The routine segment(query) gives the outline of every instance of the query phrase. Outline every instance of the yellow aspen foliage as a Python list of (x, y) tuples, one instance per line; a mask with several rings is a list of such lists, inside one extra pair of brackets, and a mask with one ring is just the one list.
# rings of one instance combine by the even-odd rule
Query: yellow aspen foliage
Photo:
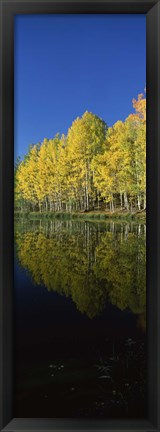
[(125, 121), (118, 120), (113, 126), (108, 128), (105, 122), (95, 114), (87, 111), (80, 117), (76, 117), (68, 131), (67, 136), (58, 134), (52, 139), (45, 138), (43, 142), (30, 146), (27, 154), (22, 162), (18, 163), (15, 172), (15, 207), (23, 211), (70, 211), (87, 211), (99, 208), (105, 210), (106, 206), (113, 213), (116, 208), (125, 209), (129, 211), (145, 209), (146, 205), (146, 99), (143, 94), (139, 94), (137, 100), (133, 98), (133, 106), (135, 113), (130, 114)]

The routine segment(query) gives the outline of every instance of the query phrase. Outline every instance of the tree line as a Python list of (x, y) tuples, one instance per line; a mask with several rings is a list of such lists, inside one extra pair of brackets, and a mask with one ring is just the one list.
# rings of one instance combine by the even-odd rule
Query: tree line
[(134, 113), (129, 115), (125, 121), (117, 121), (113, 126), (108, 128), (106, 123), (96, 115), (86, 111), (82, 117), (78, 117), (71, 125), (66, 136), (57, 134), (53, 139), (44, 138), (44, 142), (29, 146), (29, 150), (22, 161), (18, 160), (15, 167), (15, 209), (19, 211), (73, 212), (96, 210), (106, 210), (113, 212), (117, 209), (132, 211), (146, 209), (146, 99), (144, 95), (139, 94), (137, 100), (133, 100)]

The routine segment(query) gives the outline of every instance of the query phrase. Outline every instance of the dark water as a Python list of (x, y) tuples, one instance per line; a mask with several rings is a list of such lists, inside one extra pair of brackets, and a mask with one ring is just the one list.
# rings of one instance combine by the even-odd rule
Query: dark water
[(41, 221), (27, 222), (23, 220), (15, 222), (15, 296), (16, 318), (16, 391), (15, 417), (64, 417), (87, 418), (146, 418), (146, 309), (145, 254), (146, 250), (145, 239), (145, 225), (141, 224), (95, 222), (71, 220), (65, 221), (58, 220), (45, 222)]

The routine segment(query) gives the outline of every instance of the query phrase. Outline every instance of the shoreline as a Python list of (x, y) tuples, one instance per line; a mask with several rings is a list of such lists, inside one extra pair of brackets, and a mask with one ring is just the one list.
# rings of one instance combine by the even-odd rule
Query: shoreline
[(131, 221), (146, 223), (146, 211), (143, 211), (131, 213), (127, 211), (118, 211), (113, 213), (100, 211), (90, 211), (81, 213), (79, 212), (70, 212), (72, 213), (64, 212), (29, 212), (16, 212), (15, 210), (14, 215), (14, 219), (22, 219), (20, 218), (32, 220), (41, 219), (59, 219), (63, 220), (68, 219), (76, 219), (97, 221), (118, 220), (132, 222)]

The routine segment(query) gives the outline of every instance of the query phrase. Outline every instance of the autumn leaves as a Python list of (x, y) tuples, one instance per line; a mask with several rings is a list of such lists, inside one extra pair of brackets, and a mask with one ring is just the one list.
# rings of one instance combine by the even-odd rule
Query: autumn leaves
[(116, 208), (129, 210), (140, 210), (146, 207), (146, 179), (145, 175), (146, 165), (146, 100), (143, 95), (139, 95), (137, 100), (133, 100), (134, 112), (123, 122), (118, 120), (112, 127), (108, 128), (105, 122), (97, 116), (89, 112), (85, 112), (81, 118), (77, 118), (69, 129), (67, 136), (57, 134), (53, 139), (44, 139), (43, 143), (30, 146), (28, 153), (22, 162), (18, 163), (15, 169), (15, 208), (22, 211), (66, 212), (92, 210), (99, 208), (114, 212)]

